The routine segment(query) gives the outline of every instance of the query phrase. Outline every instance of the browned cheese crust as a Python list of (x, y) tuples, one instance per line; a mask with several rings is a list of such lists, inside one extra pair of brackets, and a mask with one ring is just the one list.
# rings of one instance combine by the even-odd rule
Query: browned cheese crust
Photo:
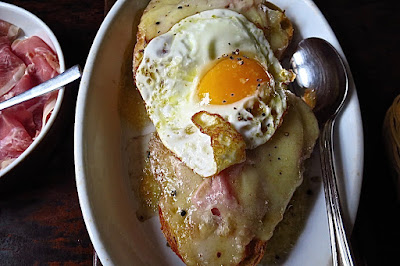
[[(264, 255), (266, 248), (267, 242), (256, 239), (253, 239), (246, 247), (246, 251), (245, 256), (239, 264), (239, 265), (243, 266), (247, 266), (256, 265), (260, 262)], [(184, 261), (179, 251), (178, 244), (174, 235), (168, 223), (163, 215), (163, 211), (159, 207), (159, 214), (161, 229), (170, 247), (182, 261)]]

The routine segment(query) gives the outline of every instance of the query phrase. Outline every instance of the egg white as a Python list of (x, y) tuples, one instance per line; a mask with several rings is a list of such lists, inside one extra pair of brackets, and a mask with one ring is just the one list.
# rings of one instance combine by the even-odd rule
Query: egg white
[[(282, 68), (279, 62), (275, 57), (262, 31), (240, 14), (231, 10), (221, 9), (205, 11), (182, 20), (172, 27), (170, 31), (151, 40), (145, 49), (143, 59), (136, 73), (136, 84), (145, 102), (148, 113), (155, 126), (160, 138), (166, 147), (171, 150), (185, 163), (197, 173), (203, 176), (210, 176), (216, 173), (216, 166), (210, 137), (199, 130), (193, 123), (191, 119), (193, 115), (202, 110), (221, 115), (227, 121), (233, 125), (238, 132), (242, 134), (248, 148), (252, 149), (266, 142), (275, 132), (287, 107), (285, 89), (287, 84), (292, 78), (292, 74)], [(200, 100), (196, 93), (197, 86), (201, 78), (218, 58), (238, 50), (242, 53), (249, 55), (256, 60), (269, 72), (271, 79), (256, 95), (252, 95), (229, 105), (209, 105), (207, 97)], [(251, 110), (256, 102), (262, 106), (262, 115), (254, 114)]]

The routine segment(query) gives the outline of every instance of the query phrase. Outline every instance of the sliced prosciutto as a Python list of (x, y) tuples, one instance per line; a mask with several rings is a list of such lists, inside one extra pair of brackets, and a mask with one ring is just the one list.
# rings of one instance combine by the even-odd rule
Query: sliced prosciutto
[[(13, 97), (59, 74), (59, 65), (57, 56), (53, 50), (42, 40), (39, 37), (35, 36), (21, 40), (18, 39), (11, 43), (11, 41), (15, 36), (15, 28), (0, 20), (0, 102)], [(52, 92), (43, 96), (35, 98), (2, 111), (0, 111), (0, 169), (3, 169), (24, 152), (39, 134), (43, 126), (47, 121), (50, 116), (55, 104), (57, 96), (57, 92)]]
[(10, 23), (0, 19), (0, 36), (5, 36), (11, 41), (15, 40), (19, 33), (20, 28)]
[(11, 47), (10, 39), (6, 36), (0, 36), (0, 97), (6, 93), (14, 87), (18, 82), (24, 74), (26, 67), (23, 61), (16, 55), (12, 52)]
[(30, 74), (37, 79), (40, 83), (45, 81), (56, 76), (59, 72), (59, 65), (58, 58), (49, 46), (42, 40), (38, 36), (34, 36), (24, 40), (17, 40), (12, 44), (12, 48), (15, 54), (22, 59), (27, 66)]
[(25, 129), (33, 129), (35, 126), (33, 122), (32, 114), (24, 108), (16, 106), (13, 110), (9, 110), (3, 111), (0, 117), (0, 148), (1, 167), (7, 166), (12, 159), (16, 158), (23, 152), (27, 149), (32, 142), (34, 132), (29, 132)]
[[(23, 109), (27, 111), (32, 115), (32, 119), (35, 124), (29, 124), (23, 123), (25, 129), (31, 131), (30, 135), (34, 138), (40, 133), (41, 128), (44, 123), (43, 112), (44, 106), (52, 100), (48, 99), (54, 95), (50, 93), (45, 95), (41, 97), (38, 97), (9, 108), (7, 110), (3, 111), (3, 115), (9, 115), (7, 113), (18, 112)], [(17, 95), (39, 84), (36, 80), (32, 78), (30, 74), (25, 74), (16, 85), (12, 90), (5, 95), (0, 98), (0, 102), (4, 101)]]

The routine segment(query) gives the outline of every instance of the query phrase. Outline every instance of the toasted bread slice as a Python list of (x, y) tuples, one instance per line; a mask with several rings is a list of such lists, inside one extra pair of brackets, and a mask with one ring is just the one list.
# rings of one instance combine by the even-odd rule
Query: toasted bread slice
[(288, 46), (293, 36), (293, 27), (290, 21), (280, 9), (271, 3), (264, 0), (242, 0), (244, 1), (220, 0), (198, 0), (194, 1), (182, 0), (151, 0), (149, 4), (145, 9), (138, 27), (137, 40), (134, 51), (133, 62), (133, 72), (135, 73), (142, 59), (144, 50), (148, 43), (154, 38), (168, 31), (171, 27), (184, 18), (206, 10), (226, 8), (242, 14), (250, 21), (262, 29), (273, 50), (276, 57), (280, 59)]
[(275, 227), (282, 219), (287, 205), (297, 187), (302, 183), (303, 161), (309, 157), (319, 133), (316, 119), (309, 107), (300, 99), (289, 94), (290, 107), (281, 126), (271, 140), (265, 144), (253, 150), (248, 151), (246, 162), (232, 166), (213, 178), (202, 178), (185, 165), (171, 152), (165, 147), (155, 134), (149, 142), (151, 171), (159, 183), (162, 192), (159, 203), (159, 214), (162, 230), (171, 248), (186, 264), (191, 265), (217, 264), (222, 265), (256, 265), (263, 256), (268, 240), (272, 237)]

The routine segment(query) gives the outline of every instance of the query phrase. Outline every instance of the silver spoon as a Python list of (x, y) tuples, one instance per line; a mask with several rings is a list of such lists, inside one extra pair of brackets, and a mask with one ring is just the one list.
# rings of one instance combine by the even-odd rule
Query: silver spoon
[(34, 98), (45, 94), (52, 91), (59, 89), (63, 86), (70, 83), (75, 80), (82, 76), (82, 72), (79, 65), (75, 65), (67, 70), (51, 79), (44, 82), (30, 89), (7, 100), (0, 103), (0, 111), (20, 103)]
[(295, 89), (296, 95), (303, 95), (305, 88), (314, 91), (316, 96), (316, 105), (313, 110), (318, 120), (321, 130), (321, 134), (319, 140), (320, 154), (327, 212), (330, 235), (333, 260), (333, 265), (339, 265), (339, 258), (343, 265), (354, 265), (350, 247), (343, 223), (342, 214), (335, 171), (333, 163), (333, 147), (332, 142), (335, 119), (342, 107), (348, 92), (348, 79), (345, 67), (340, 56), (334, 48), (327, 41), (317, 38), (308, 38), (300, 42), (296, 51), (291, 58), (291, 64), (297, 76), (296, 79), (300, 88)]

